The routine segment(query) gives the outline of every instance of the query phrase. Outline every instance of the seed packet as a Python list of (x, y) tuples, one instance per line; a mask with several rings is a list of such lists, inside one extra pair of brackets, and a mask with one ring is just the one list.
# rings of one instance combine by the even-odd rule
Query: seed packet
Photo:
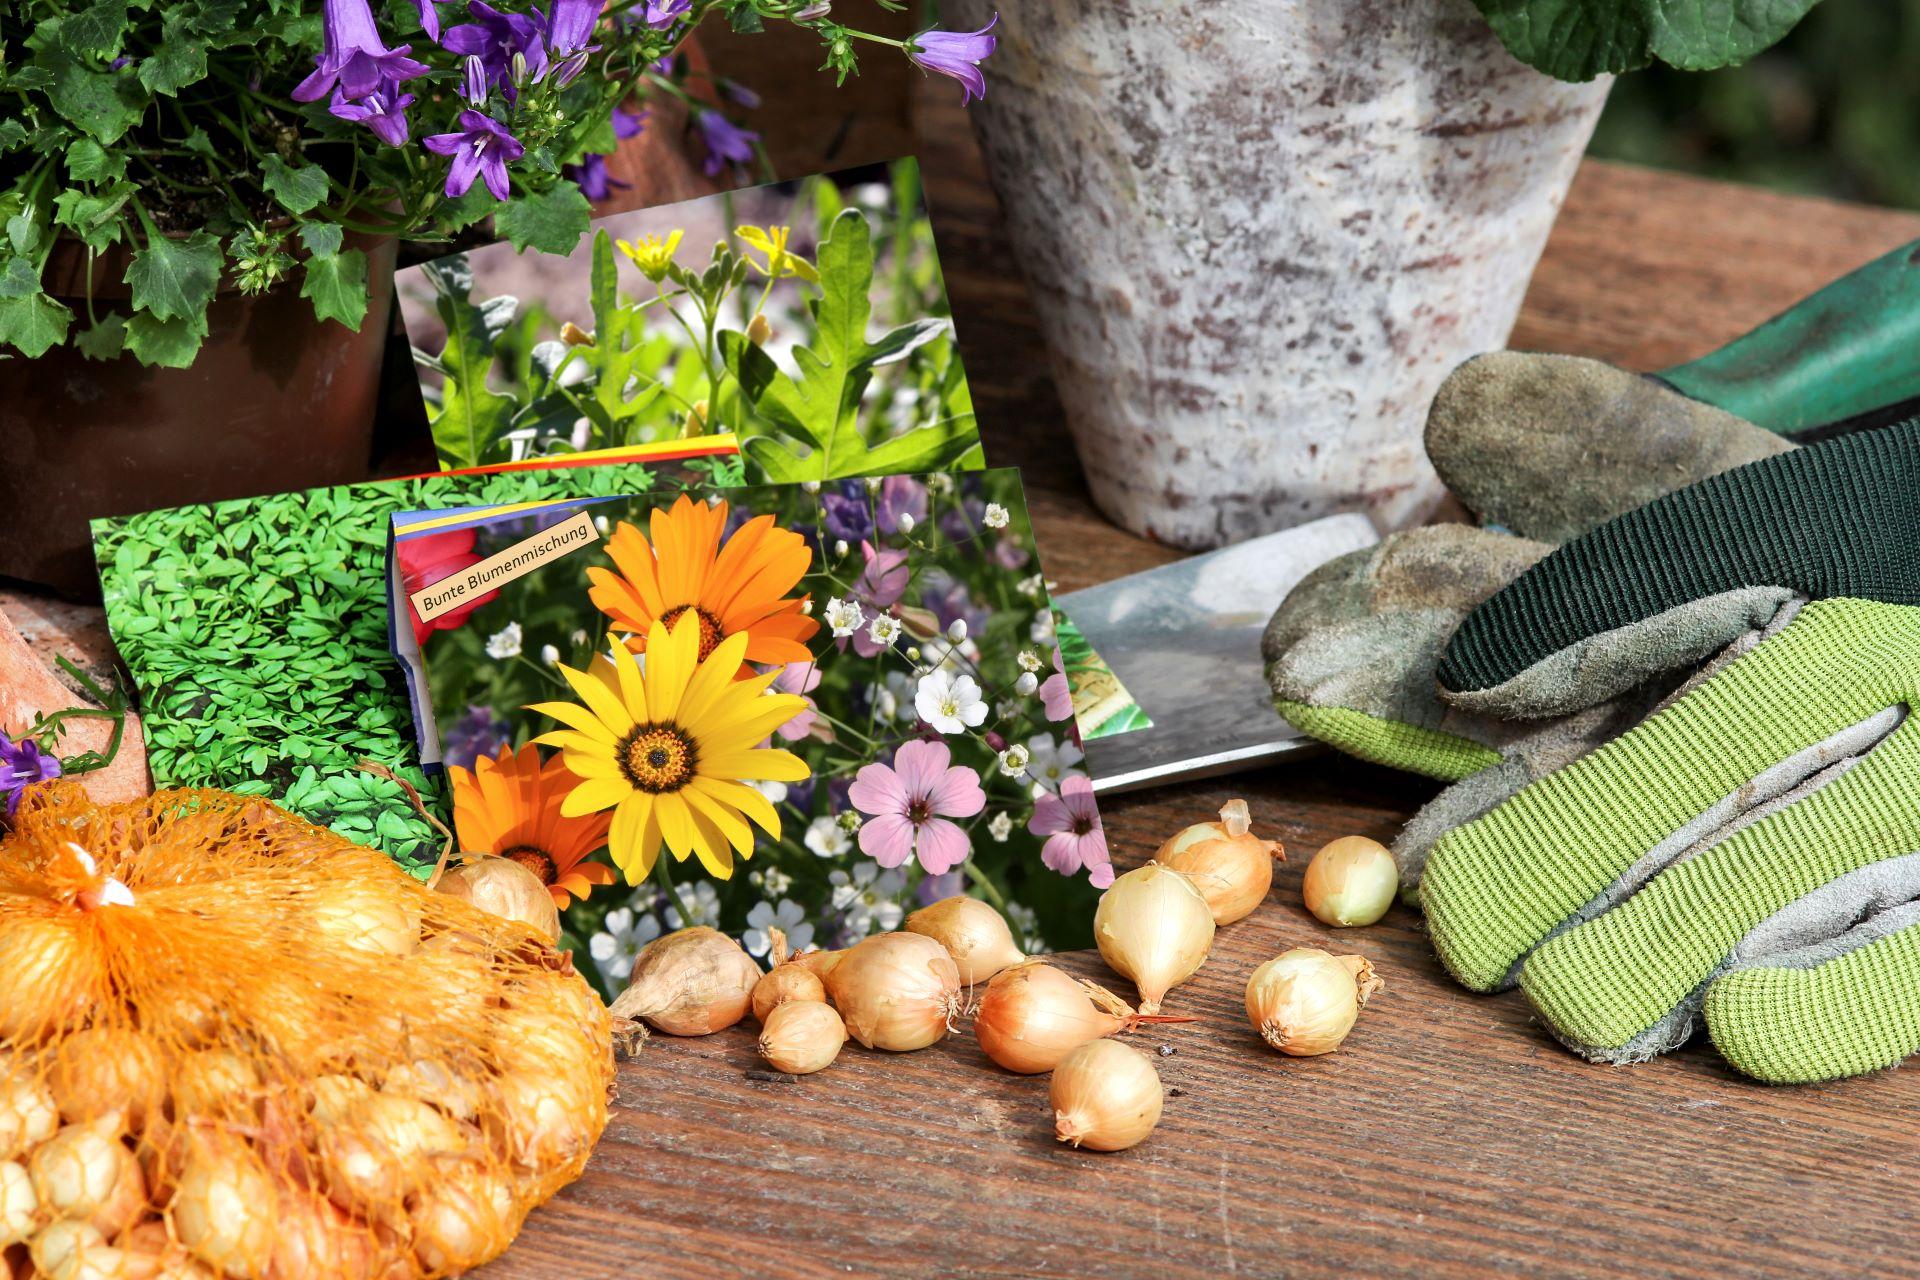
[(743, 445), (730, 482), (753, 484), (984, 467), (985, 463), (914, 160), (902, 161), (604, 217), (571, 255), (521, 255), (506, 243), (484, 247), (399, 272), (397, 288), (442, 466), (456, 468), (734, 431)]
[(93, 530), (108, 624), (137, 691), (153, 781), (157, 787), (215, 787), (272, 798), (301, 816), (383, 850), (409, 869), (425, 875), (443, 842), (394, 781), (359, 771), (362, 758), (393, 769), (436, 805), (439, 784), (419, 771), (405, 687), (392, 662), (386, 606), (387, 523), (391, 513), (427, 506), (488, 506), (582, 491), (641, 492), (709, 482), (739, 461), (731, 439), (711, 438), (457, 473), (341, 486), (94, 520)]
[(498, 509), (397, 513), (390, 576), (396, 652), (413, 685), (421, 755), (446, 767), (460, 848), (519, 858), (569, 895), (565, 929), (611, 990), (623, 984), (636, 949), (665, 928), (715, 923), (764, 956), (774, 927), (793, 945), (843, 946), (933, 900), (973, 892), (1000, 907), (1027, 948), (1085, 946), (1093, 901), (1112, 873), (1055, 644), (1055, 623), (1016, 471), (992, 470), (863, 481), (857, 500), (833, 486), (790, 485), (587, 498)]

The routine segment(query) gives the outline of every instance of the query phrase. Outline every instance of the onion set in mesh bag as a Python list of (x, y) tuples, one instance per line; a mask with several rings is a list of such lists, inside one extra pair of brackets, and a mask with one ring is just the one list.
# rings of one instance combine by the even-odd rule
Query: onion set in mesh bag
[(613, 1072), (610, 1017), (561, 953), (530, 928), (412, 882), (384, 857), (249, 797), (180, 790), (109, 808), (92, 805), (76, 785), (57, 783), (30, 791), (0, 849), (0, 1261), (6, 1274), (184, 1277), (196, 1280), (441, 1277), (471, 1269), (505, 1251), (529, 1211), (579, 1175), (604, 1127)]

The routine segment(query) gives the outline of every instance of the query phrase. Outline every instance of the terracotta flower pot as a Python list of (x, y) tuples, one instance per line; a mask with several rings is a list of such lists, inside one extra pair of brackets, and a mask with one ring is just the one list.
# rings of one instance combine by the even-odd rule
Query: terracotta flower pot
[[(224, 286), (209, 308), (207, 340), (191, 368), (145, 368), (130, 356), (90, 362), (71, 346), (55, 347), (40, 358), (0, 360), (0, 439), (6, 442), (6, 462), (0, 468), (0, 575), (27, 580), (75, 597), (98, 598), (88, 520), (93, 517), (348, 482), (367, 477), (392, 293), (395, 242), (363, 240), (358, 245), (370, 259), (370, 305), (359, 331), (315, 320), (311, 304), (292, 286), (252, 298)], [(48, 263), (47, 289), (85, 317), (86, 259), (76, 247), (61, 245)], [(115, 254), (95, 262), (92, 294), (97, 311), (125, 305), (124, 258)]]
[[(975, 124), (1029, 280), (1082, 463), (1097, 503), (1120, 525), (1183, 547), (1208, 547), (1344, 510), (1364, 510), (1391, 528), (1428, 514), (1440, 491), (1419, 444), (1425, 410), (1441, 378), (1465, 356), (1502, 345), (1609, 85), (1557, 83), (1521, 65), (1501, 48), (1469, 0), (1228, 0), (1176, 9), (1103, 0), (1059, 0), (1006, 13)], [(970, 29), (986, 23), (993, 0), (950, 0), (945, 26)]]

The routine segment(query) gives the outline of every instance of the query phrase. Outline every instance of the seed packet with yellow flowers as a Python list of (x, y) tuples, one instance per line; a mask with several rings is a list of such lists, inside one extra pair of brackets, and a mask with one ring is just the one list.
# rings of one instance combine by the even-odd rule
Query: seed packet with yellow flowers
[(1096, 894), (1113, 877), (1017, 472), (995, 471), (878, 478), (854, 486), (756, 486), (396, 515), (390, 570), (395, 650), (411, 679), (422, 757), (445, 768), (460, 849), (518, 858), (566, 897), (565, 929), (610, 991), (622, 986), (636, 950), (663, 929), (714, 923), (765, 956), (775, 929), (793, 946), (843, 946), (934, 900), (969, 892), (999, 906), (1026, 949), (1083, 947)]

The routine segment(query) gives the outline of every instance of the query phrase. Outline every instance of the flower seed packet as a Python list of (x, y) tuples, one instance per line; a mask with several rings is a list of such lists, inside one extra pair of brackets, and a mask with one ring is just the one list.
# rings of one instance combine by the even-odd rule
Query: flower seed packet
[(743, 442), (736, 485), (984, 467), (985, 463), (914, 160), (902, 161), (602, 218), (571, 255), (521, 254), (501, 243), (401, 271), (396, 286), (442, 464), (449, 469), (732, 432)]
[(993, 471), (872, 479), (850, 496), (838, 486), (784, 485), (582, 499), (477, 511), (424, 511), (395, 516), (391, 577), (397, 650), (414, 683), (422, 752), (445, 765), (461, 849), (519, 858), (567, 896), (566, 933), (611, 991), (622, 985), (636, 949), (661, 930), (702, 922), (763, 943), (775, 928), (793, 945), (843, 946), (929, 902), (968, 892), (996, 905), (1028, 948), (1087, 946), (1092, 903), (1113, 873), (1074, 724), (1074, 710), (1017, 472)]
[(153, 780), (157, 787), (216, 787), (270, 798), (303, 817), (376, 848), (423, 875), (443, 843), (397, 782), (360, 770), (358, 761), (371, 760), (415, 785), (430, 805), (439, 801), (437, 782), (420, 772), (405, 686), (393, 663), (386, 602), (387, 530), (393, 512), (461, 504), (484, 508), (582, 492), (648, 492), (669, 485), (709, 484), (738, 465), (737, 453), (727, 438), (706, 439), (167, 509), (93, 521), (95, 549), (111, 636), (137, 690)]

